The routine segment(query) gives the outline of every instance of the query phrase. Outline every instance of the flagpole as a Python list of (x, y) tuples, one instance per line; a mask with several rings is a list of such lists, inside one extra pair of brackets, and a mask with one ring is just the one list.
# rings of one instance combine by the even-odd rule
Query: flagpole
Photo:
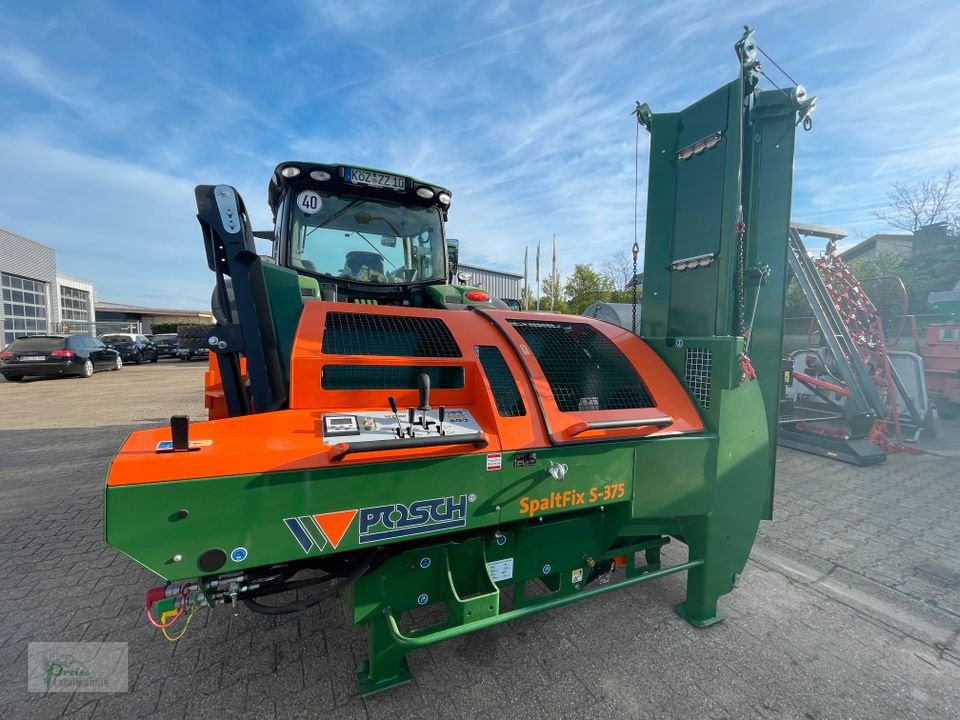
[(540, 280), (540, 268), (541, 246), (540, 240), (538, 240), (536, 259), (536, 265), (535, 270), (537, 291), (536, 296), (536, 310), (540, 311), (540, 299), (541, 295)]
[(558, 290), (557, 285), (557, 277), (556, 252), (556, 236), (554, 233), (553, 238), (552, 272), (552, 278), (551, 299), (550, 306), (551, 312), (555, 312), (555, 301)]
[(530, 297), (528, 278), (528, 246), (525, 246), (524, 262), (523, 309), (527, 312), (529, 309), (529, 295)]

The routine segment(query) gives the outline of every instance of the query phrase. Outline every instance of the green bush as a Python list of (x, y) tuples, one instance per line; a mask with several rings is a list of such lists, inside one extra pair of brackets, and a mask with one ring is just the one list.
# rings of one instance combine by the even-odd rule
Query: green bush
[(152, 325), (151, 334), (176, 334), (178, 327), (183, 327), (187, 326), (194, 327), (208, 327), (209, 325), (204, 323), (188, 322), (164, 322), (160, 323), (156, 323)]

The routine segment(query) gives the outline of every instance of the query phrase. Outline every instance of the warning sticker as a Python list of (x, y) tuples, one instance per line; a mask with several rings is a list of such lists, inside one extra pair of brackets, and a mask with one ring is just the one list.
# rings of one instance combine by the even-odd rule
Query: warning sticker
[[(189, 440), (189, 448), (197, 448), (208, 447), (213, 444), (213, 440), (209, 439), (200, 439), (196, 440)], [(159, 441), (156, 447), (156, 451), (169, 450), (173, 450), (173, 444), (172, 439), (168, 441)]]
[(489, 575), (494, 582), (499, 582), (512, 579), (513, 575), (514, 561), (513, 557), (500, 560), (488, 562), (486, 565)]
[(502, 453), (493, 453), (486, 456), (486, 467), (487, 471), (497, 471), (501, 469), (502, 465)]
[(322, 198), (317, 192), (310, 190), (304, 190), (297, 197), (297, 204), (301, 211), (308, 215), (314, 214), (318, 212), (322, 209)]

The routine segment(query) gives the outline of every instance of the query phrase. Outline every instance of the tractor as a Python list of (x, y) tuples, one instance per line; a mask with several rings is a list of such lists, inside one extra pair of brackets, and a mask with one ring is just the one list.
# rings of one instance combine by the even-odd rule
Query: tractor
[(321, 297), (324, 301), (463, 309), (476, 304), (505, 309), (506, 305), (480, 289), (468, 287), (458, 280), (458, 241), (446, 237), (444, 229), (453, 194), (445, 188), (402, 175), (353, 166), (290, 162), (278, 165), (269, 184), (268, 199), (276, 229), (253, 234), (272, 241), (272, 259), (277, 265), (296, 270), (304, 297)]
[[(113, 459), (105, 489), (106, 541), (163, 579), (146, 594), (145, 617), (171, 639), (180, 637), (193, 613), (222, 606), (275, 615), (308, 611), (322, 603), (348, 602), (354, 622), (367, 628), (369, 654), (356, 671), (364, 695), (398, 686), (411, 678), (407, 655), (421, 647), (676, 573), (686, 573), (686, 592), (676, 611), (696, 628), (722, 621), (718, 600), (738, 583), (761, 520), (771, 518), (795, 127), (808, 121), (815, 101), (800, 87), (760, 91), (758, 48), (749, 29), (735, 45), (739, 68), (733, 80), (680, 112), (656, 113), (638, 102), (635, 119), (651, 134), (643, 310), (638, 333), (594, 318), (506, 309), (479, 290), (453, 284), (443, 224), (452, 204), (449, 190), (402, 175), (348, 165), (284, 162), (268, 186), (276, 228), (258, 235), (273, 240), (272, 258), (259, 256), (245, 204), (234, 188), (226, 184), (196, 187), (197, 211), (209, 267), (216, 275), (214, 306), (218, 321), (206, 338), (216, 368), (206, 378), (210, 420), (195, 423), (176, 415), (168, 426), (133, 432)], [(660, 550), (674, 540), (687, 545), (687, 559), (667, 565)]]

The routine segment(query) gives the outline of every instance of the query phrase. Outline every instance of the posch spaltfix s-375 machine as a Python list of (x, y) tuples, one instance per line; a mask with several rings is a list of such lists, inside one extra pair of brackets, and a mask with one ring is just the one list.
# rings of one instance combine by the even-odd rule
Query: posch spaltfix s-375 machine
[[(199, 186), (196, 195), (208, 260), (217, 277), (218, 324), (208, 338), (216, 357), (207, 380), (211, 420), (133, 432), (112, 462), (105, 492), (105, 539), (167, 582), (147, 593), (146, 617), (173, 639), (198, 608), (227, 604), (272, 614), (302, 611), (342, 591), (352, 602), (354, 621), (368, 628), (369, 656), (358, 668), (359, 690), (367, 695), (408, 681), (410, 651), (547, 609), (676, 573), (687, 572), (686, 596), (676, 610), (697, 628), (723, 620), (717, 600), (732, 589), (747, 560), (760, 520), (771, 515), (795, 128), (814, 107), (802, 89), (759, 91), (757, 48), (749, 31), (736, 45), (741, 70), (735, 79), (679, 113), (655, 113), (638, 104), (637, 119), (651, 134), (643, 308), (639, 335), (591, 318), (497, 309), (485, 294), (450, 286), (443, 223), (451, 200), (449, 191), (399, 175), (348, 166), (292, 162), (279, 165), (268, 194), (275, 217), (273, 262), (258, 257), (243, 202), (231, 186)], [(689, 560), (667, 567), (660, 550), (673, 537), (689, 546)], [(411, 618), (433, 617), (428, 627), (410, 627)]]

